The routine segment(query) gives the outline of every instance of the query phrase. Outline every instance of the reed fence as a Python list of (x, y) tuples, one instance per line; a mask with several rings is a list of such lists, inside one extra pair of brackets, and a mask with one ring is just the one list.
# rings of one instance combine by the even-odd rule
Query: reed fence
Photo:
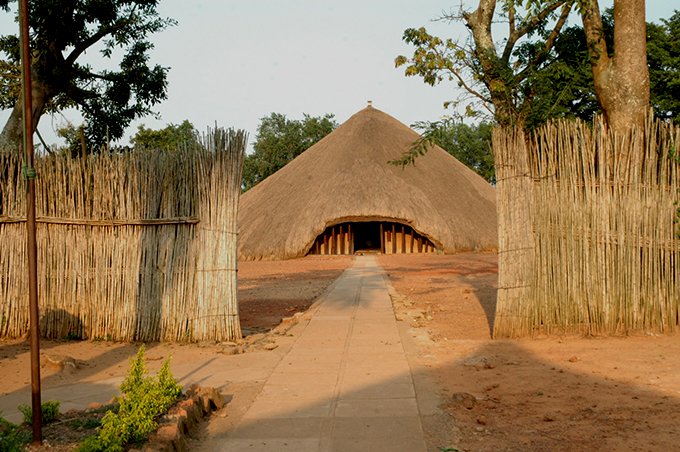
[(674, 221), (680, 196), (680, 163), (677, 152), (680, 141), (680, 128), (650, 118), (645, 128), (623, 136), (613, 136), (598, 118), (592, 126), (582, 122), (557, 122), (544, 126), (528, 136), (516, 129), (496, 129), (492, 139), (496, 162), (499, 220), (499, 284), (494, 331), (494, 337), (530, 336), (543, 333), (628, 334), (643, 332), (674, 332), (679, 324), (680, 292), (680, 241)]
[[(204, 136), (204, 147), (171, 152), (138, 150), (128, 153), (90, 155), (86, 157), (48, 156), (35, 160), (38, 177), (36, 184), (39, 295), (41, 335), (51, 338), (71, 337), (128, 341), (181, 341), (232, 340), (241, 335), (238, 314), (236, 270), (236, 224), (242, 166), (247, 138), (246, 132), (216, 129)], [(21, 159), (6, 152), (0, 154), (0, 337), (20, 337), (28, 332), (29, 322), (26, 264), (25, 185), (21, 172)]]

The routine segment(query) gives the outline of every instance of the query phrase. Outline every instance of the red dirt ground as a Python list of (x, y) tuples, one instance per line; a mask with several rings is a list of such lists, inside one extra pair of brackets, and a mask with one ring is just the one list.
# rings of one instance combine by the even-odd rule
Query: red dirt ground
[[(430, 255), (379, 256), (379, 261), (385, 268), (398, 295), (395, 299), (398, 316), (429, 333), (429, 339), (419, 340), (420, 359), (432, 372), (446, 401), (444, 407), (450, 414), (453, 432), (441, 450), (497, 451), (666, 450), (679, 450), (680, 428), (680, 339), (676, 336), (652, 336), (605, 338), (556, 337), (518, 340), (490, 340), (495, 307), (497, 260), (494, 254), (464, 253), (450, 256)], [(305, 309), (352, 262), (352, 258), (331, 258), (317, 256), (289, 261), (240, 263), (239, 273), (242, 323), (246, 332), (256, 332), (271, 328), (283, 318)], [(43, 353), (76, 357), (87, 364), (75, 373), (60, 372), (45, 365), (43, 369), (44, 386), (63, 384), (76, 381), (84, 375), (107, 377), (124, 374), (128, 367), (128, 358), (136, 353), (137, 346), (102, 342), (74, 342), (42, 341)], [(22, 341), (0, 341), (1, 393), (10, 393), (28, 384), (28, 346)], [(170, 353), (179, 361), (216, 352), (216, 346), (149, 344), (146, 351), (152, 368)]]
[(563, 451), (608, 450), (655, 451), (680, 450), (680, 358), (680, 336), (647, 336), (596, 338), (561, 337), (515, 340), (490, 340), (495, 307), (497, 260), (496, 254), (463, 254), (449, 256), (381, 256), (379, 261), (389, 274), (394, 288), (412, 303), (407, 309), (418, 314), (412, 322), (427, 329), (432, 342), (421, 344), (421, 355), (436, 377), (447, 401), (446, 406), (458, 431), (453, 444), (447, 445), (461, 450), (482, 451)]

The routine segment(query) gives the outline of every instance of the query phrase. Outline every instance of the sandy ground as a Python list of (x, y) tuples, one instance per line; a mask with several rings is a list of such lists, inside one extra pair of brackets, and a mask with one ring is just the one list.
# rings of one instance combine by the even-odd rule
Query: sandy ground
[[(427, 333), (419, 336), (420, 360), (433, 374), (445, 402), (443, 407), (450, 415), (451, 433), (439, 447), (473, 451), (510, 450), (564, 451), (569, 450), (680, 450), (680, 427), (676, 421), (680, 414), (680, 340), (678, 336), (610, 338), (556, 337), (510, 341), (490, 340), (495, 304), (497, 263), (495, 254), (459, 254), (451, 256), (380, 256), (379, 261), (389, 274), (395, 290), (394, 301), (398, 318)], [(268, 330), (283, 318), (305, 309), (352, 262), (351, 258), (309, 257), (293, 261), (242, 263), (239, 268), (242, 323), (247, 334)], [(43, 386), (55, 386), (88, 378), (107, 378), (124, 374), (128, 367), (128, 359), (136, 353), (138, 345), (97, 342), (43, 341)], [(28, 345), (20, 341), (0, 341), (0, 394), (24, 390), (29, 383)], [(153, 371), (171, 353), (174, 360), (190, 360), (194, 357), (206, 357), (220, 350), (220, 344), (183, 345), (171, 344), (148, 344), (148, 365)], [(81, 368), (76, 371), (62, 370), (50, 365), (47, 356), (70, 356), (78, 360)], [(243, 392), (254, 390), (245, 384)], [(238, 393), (238, 386), (229, 390)]]
[(492, 254), (459, 254), (451, 256), (382, 256), (379, 261), (388, 272), (393, 285), (399, 295), (395, 300), (398, 311), (405, 313), (404, 320), (427, 329), (431, 340), (421, 342), (421, 357), (436, 376), (456, 431), (449, 447), (474, 451), (546, 451), (627, 450), (643, 451), (680, 450), (680, 358), (680, 336), (657, 336), (601, 338), (559, 337), (517, 340), (490, 340), (495, 305), (497, 257)]

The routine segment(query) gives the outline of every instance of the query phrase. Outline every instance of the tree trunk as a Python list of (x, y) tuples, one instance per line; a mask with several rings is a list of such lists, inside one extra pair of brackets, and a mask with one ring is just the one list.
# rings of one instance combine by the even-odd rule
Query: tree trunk
[(512, 90), (508, 85), (508, 81), (503, 78), (503, 72), (512, 72), (507, 65), (498, 55), (492, 33), (493, 18), (497, 0), (480, 0), (477, 9), (470, 13), (464, 14), (465, 21), (473, 36), (475, 52), (484, 73), (484, 82), (488, 89), (491, 100), (494, 107), (494, 117), (500, 126), (522, 126), (523, 121), (521, 115), (516, 109), (512, 95)]
[(643, 126), (649, 107), (650, 89), (646, 53), (645, 0), (614, 0), (614, 55), (610, 58), (604, 37), (599, 7), (597, 0), (592, 0), (582, 9), (582, 18), (584, 29), (588, 43), (596, 95), (609, 125), (614, 131), (623, 131), (636, 126)]
[[(12, 110), (11, 114), (0, 135), (0, 149), (10, 150), (23, 150), (23, 103), (22, 98), (19, 98)], [(39, 80), (36, 76), (35, 71), (32, 71), (32, 103), (33, 125), (33, 133), (37, 128), (39, 120), (43, 113), (46, 104), (48, 100), (48, 91), (46, 85)]]

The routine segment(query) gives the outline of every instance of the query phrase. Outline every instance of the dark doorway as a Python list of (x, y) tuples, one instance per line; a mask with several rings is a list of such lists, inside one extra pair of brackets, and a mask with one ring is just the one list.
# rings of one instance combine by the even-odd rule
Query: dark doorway
[(328, 226), (324, 232), (318, 236), (309, 249), (308, 254), (325, 255), (349, 255), (357, 253), (378, 253), (395, 254), (428, 253), (437, 252), (437, 248), (431, 240), (416, 231), (407, 224), (387, 221), (367, 221), (365, 222), (346, 222)]
[(359, 223), (353, 223), (354, 231), (354, 246), (355, 252), (362, 251), (381, 251), (381, 237), (380, 222), (361, 222)]

